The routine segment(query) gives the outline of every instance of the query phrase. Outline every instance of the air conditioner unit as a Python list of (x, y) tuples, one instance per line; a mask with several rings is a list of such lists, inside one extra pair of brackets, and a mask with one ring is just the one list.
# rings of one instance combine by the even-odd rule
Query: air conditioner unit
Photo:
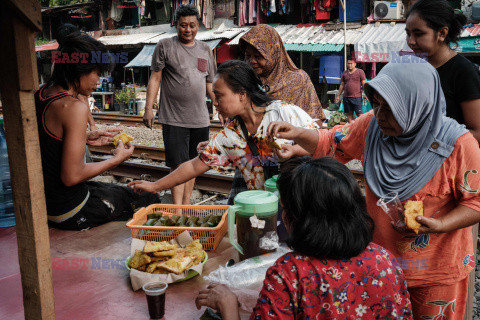
[(374, 20), (395, 20), (403, 18), (404, 11), (404, 7), (402, 1), (374, 1)]

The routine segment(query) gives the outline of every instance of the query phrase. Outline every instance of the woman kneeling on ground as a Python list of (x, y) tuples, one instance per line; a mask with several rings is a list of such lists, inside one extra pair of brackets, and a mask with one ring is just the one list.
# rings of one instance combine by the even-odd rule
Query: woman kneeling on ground
[[(100, 82), (99, 74), (110, 67), (110, 61), (92, 62), (92, 51), (104, 59), (107, 49), (103, 44), (85, 34), (75, 31), (68, 34), (60, 34), (57, 38), (61, 58), (63, 62), (56, 62), (50, 80), (35, 93), (35, 100), (39, 134), (44, 180), (44, 185), (49, 223), (57, 228), (77, 230), (91, 228), (113, 220), (126, 220), (132, 216), (134, 207), (142, 207), (159, 201), (158, 195), (148, 193), (139, 197), (130, 188), (104, 183), (86, 181), (118, 165), (132, 155), (134, 147), (129, 143), (124, 145), (121, 141), (115, 151), (113, 157), (104, 161), (92, 163), (84, 163), (86, 145), (108, 145), (112, 143), (112, 136), (122, 130), (100, 130), (87, 132), (88, 111), (84, 104), (76, 97), (80, 94), (88, 97)], [(71, 63), (74, 58), (87, 61), (79, 63)]]
[[(268, 269), (259, 298), (250, 319), (353, 319), (357, 318), (370, 319), (412, 319), (410, 302), (405, 280), (402, 270), (397, 264), (393, 255), (380, 246), (371, 242), (374, 225), (366, 210), (366, 205), (360, 189), (353, 175), (344, 165), (330, 157), (315, 159), (308, 157), (301, 157), (289, 161), (283, 164), (281, 174), (277, 182), (283, 207), (282, 218), (289, 234), (287, 243), (293, 251), (281, 257)], [(240, 319), (237, 298), (225, 285), (211, 285), (206, 289), (201, 291), (196, 299), (197, 308), (207, 306), (220, 311), (224, 320)]]

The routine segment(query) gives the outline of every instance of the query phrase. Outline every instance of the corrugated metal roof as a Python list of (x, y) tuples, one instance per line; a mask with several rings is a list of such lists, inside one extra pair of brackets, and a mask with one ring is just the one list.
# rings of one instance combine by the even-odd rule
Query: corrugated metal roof
[[(125, 68), (138, 67), (149, 67), (151, 66), (152, 56), (154, 52), (156, 45), (155, 45), (147, 44), (149, 45), (145, 45), (135, 58), (130, 61), (126, 66), (125, 64)], [(216, 48), (216, 46), (224, 39), (213, 39), (215, 40), (205, 41), (203, 42), (207, 43), (212, 50)]]
[(342, 50), (344, 46), (343, 44), (292, 44), (286, 43), (285, 46), (286, 50), (291, 51), (313, 52), (338, 52)]
[(461, 38), (468, 37), (474, 37), (479, 35), (480, 33), (480, 23), (468, 27), (463, 30), (460, 36)]
[[(288, 44), (323, 44), (344, 45), (344, 37), (343, 30), (333, 31), (325, 31), (325, 28), (318, 26), (298, 27), (295, 25), (279, 25), (281, 26), (274, 27), (281, 37), (285, 45)], [(361, 29), (347, 29), (347, 44), (352, 44), (363, 35)], [(227, 44), (229, 45), (238, 45), (240, 39), (248, 30), (240, 33)]]
[(99, 38), (98, 40), (107, 46), (118, 45), (133, 45), (145, 43), (149, 43), (147, 41), (152, 38), (159, 36), (159, 33), (144, 33), (142, 34), (132, 34), (113, 36), (104, 36)]

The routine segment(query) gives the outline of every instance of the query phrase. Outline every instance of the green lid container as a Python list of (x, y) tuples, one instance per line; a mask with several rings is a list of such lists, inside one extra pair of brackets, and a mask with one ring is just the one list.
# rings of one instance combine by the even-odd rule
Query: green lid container
[(229, 207), (228, 214), (229, 235), (229, 239), (232, 245), (243, 255), (243, 248), (233, 239), (235, 224), (235, 215), (250, 216), (256, 215), (258, 218), (270, 216), (277, 213), (278, 209), (278, 204), (279, 198), (272, 192), (260, 190), (254, 190), (252, 191), (247, 191), (239, 193), (234, 200), (235, 204)]
[(264, 187), (265, 185), (265, 190), (276, 194), (278, 197), (278, 191), (277, 182), (279, 175), (274, 175), (273, 177), (265, 181)]

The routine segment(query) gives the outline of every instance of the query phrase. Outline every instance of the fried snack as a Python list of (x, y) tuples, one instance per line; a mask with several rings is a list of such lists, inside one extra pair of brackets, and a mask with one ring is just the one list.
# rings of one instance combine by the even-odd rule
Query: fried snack
[(162, 269), (155, 269), (157, 270), (153, 271), (153, 274), (168, 274), (169, 272), (169, 271)]
[(203, 247), (199, 240), (197, 239), (187, 245), (185, 249), (189, 257), (190, 256), (193, 260), (193, 265), (199, 264), (203, 261), (205, 254)]
[(171, 258), (171, 256), (162, 256), (158, 257), (156, 256), (152, 256), (150, 257), (152, 262), (161, 261), (165, 261)]
[(136, 269), (143, 272), (147, 271), (146, 270), (147, 265), (144, 265)]
[(192, 261), (193, 260), (191, 257), (187, 256), (182, 258), (178, 257), (173, 258), (159, 264), (157, 268), (162, 268), (170, 272), (174, 273), (179, 274), (186, 270), (189, 265)]
[(421, 201), (407, 201), (405, 204), (405, 209), (404, 214), (405, 218), (405, 222), (408, 228), (412, 229), (416, 234), (418, 234), (421, 224), (416, 221), (416, 217), (420, 215), (423, 216), (423, 202)]
[(144, 253), (150, 253), (159, 251), (163, 251), (175, 249), (178, 246), (165, 241), (162, 242), (148, 241), (147, 242), (144, 247), (143, 250)]
[(151, 273), (152, 273), (156, 270), (159, 265), (163, 263), (163, 261), (155, 261), (157, 262), (153, 262), (149, 264), (148, 265), (146, 269), (146, 272)]
[(115, 148), (118, 146), (119, 141), (121, 141), (125, 144), (129, 142), (134, 140), (135, 139), (131, 136), (124, 133), (120, 133), (122, 134), (118, 134), (113, 137), (113, 140)]
[(140, 250), (136, 250), (135, 253), (134, 257), (131, 260), (129, 264), (130, 267), (133, 268), (138, 269), (138, 268), (147, 264), (151, 262), (151, 258)]
[(152, 253), (154, 257), (171, 257), (175, 255), (176, 252), (173, 248), (172, 250), (160, 251), (154, 252)]
[(273, 139), (267, 138), (265, 140), (266, 145), (272, 149), (276, 148), (277, 149), (281, 149), (281, 148), (280, 144)]

